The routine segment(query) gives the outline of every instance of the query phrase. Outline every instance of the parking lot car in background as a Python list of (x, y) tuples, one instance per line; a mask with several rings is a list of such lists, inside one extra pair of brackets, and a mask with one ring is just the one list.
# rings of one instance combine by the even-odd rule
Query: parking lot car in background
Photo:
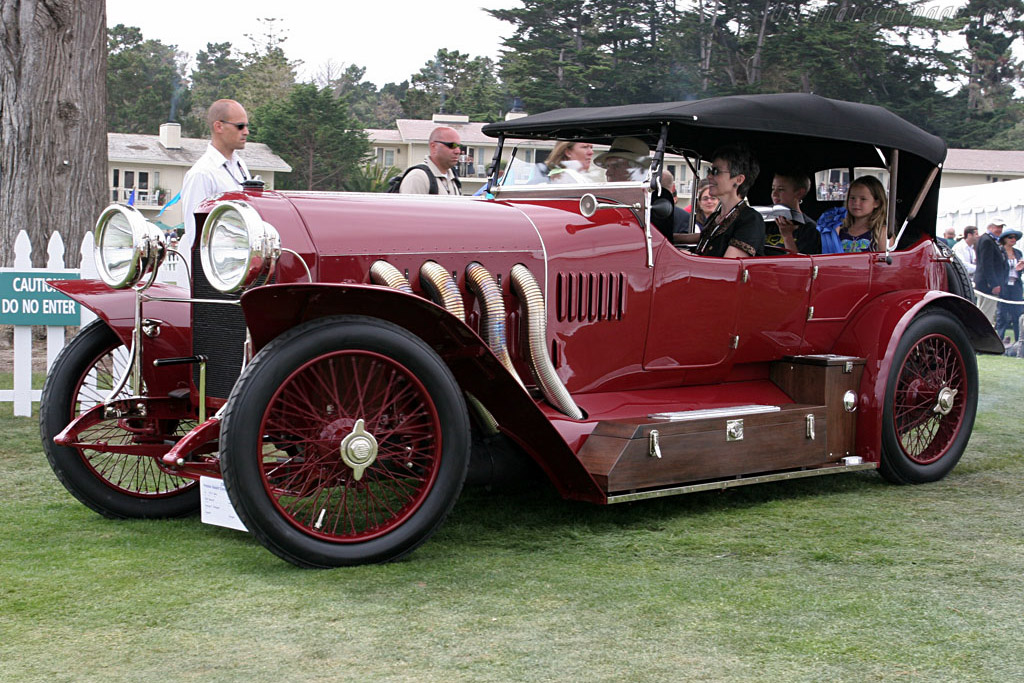
[[(944, 477), (961, 457), (970, 436), (979, 395), (975, 352), (1002, 353), (1002, 345), (980, 312), (962, 296), (956, 260), (935, 244), (934, 228), (943, 142), (880, 108), (803, 95), (768, 95), (550, 112), (484, 127), (500, 144), (487, 199), (246, 190), (203, 203), (196, 218), (203, 232), (188, 259), (190, 290), (153, 283), (169, 252), (160, 234), (130, 207), (109, 206), (96, 225), (96, 254), (103, 280), (52, 284), (100, 316), (69, 344), (51, 369), (43, 392), (41, 429), (48, 460), (67, 489), (88, 507), (113, 518), (187, 515), (199, 507), (199, 479), (223, 479), (231, 504), (249, 531), (272, 552), (300, 566), (326, 567), (393, 560), (409, 553), (435, 531), (452, 508), (467, 478), (498, 477), (508, 465), (532, 461), (564, 498), (606, 504), (770, 481), (874, 469), (892, 483), (925, 483)], [(820, 255), (778, 254), (742, 259), (708, 258), (674, 247), (651, 225), (665, 151), (685, 156), (695, 172), (720, 144), (740, 142), (752, 149), (764, 172), (749, 193), (752, 204), (769, 204), (772, 168), (798, 164), (810, 171), (875, 168), (888, 179), (890, 232), (899, 242), (887, 252)], [(516, 182), (511, 151), (518, 140), (579, 140), (605, 146), (619, 135), (647, 142), (655, 159), (644, 182), (537, 184)], [(811, 216), (840, 204), (842, 198), (804, 202)]]

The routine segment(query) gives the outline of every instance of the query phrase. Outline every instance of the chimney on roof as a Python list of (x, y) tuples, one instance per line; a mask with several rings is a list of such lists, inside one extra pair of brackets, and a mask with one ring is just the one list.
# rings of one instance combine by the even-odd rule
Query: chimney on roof
[(174, 122), (168, 122), (160, 125), (159, 132), (159, 140), (162, 146), (167, 149), (181, 149), (181, 124)]
[(521, 98), (514, 96), (511, 110), (505, 114), (505, 120), (508, 121), (524, 117), (528, 115), (526, 111), (524, 110)]
[(432, 115), (432, 122), (438, 124), (465, 124), (469, 123), (469, 116), (467, 115), (440, 113), (436, 113)]

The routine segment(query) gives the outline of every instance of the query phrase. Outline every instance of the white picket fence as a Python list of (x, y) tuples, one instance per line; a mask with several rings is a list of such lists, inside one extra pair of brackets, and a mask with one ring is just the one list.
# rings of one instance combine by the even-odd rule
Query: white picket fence
[[(31, 243), (27, 233), (22, 229), (15, 240), (13, 268), (0, 270), (24, 272), (44, 272), (65, 271), (69, 273), (78, 273), (81, 279), (97, 279), (98, 275), (94, 261), (94, 238), (92, 232), (87, 232), (80, 246), (80, 269), (69, 269), (65, 267), (65, 247), (61, 234), (54, 232), (50, 237), (47, 248), (47, 266), (43, 268), (32, 268)], [(13, 415), (18, 416), (32, 416), (32, 402), (40, 400), (41, 390), (32, 388), (32, 325), (15, 325), (13, 344), (13, 389), (0, 389), (0, 402), (13, 402)], [(179, 258), (169, 256), (160, 267), (156, 281), (170, 284), (187, 285), (187, 272)], [(48, 370), (65, 343), (65, 326), (45, 326), (47, 343), (46, 366)], [(80, 325), (84, 325), (95, 319), (96, 315), (84, 307), (80, 307)]]
[[(32, 389), (32, 363), (33, 359), (32, 325), (15, 325), (13, 336), (13, 389), (0, 390), (0, 402), (13, 402), (13, 414), (17, 416), (32, 416), (32, 402), (40, 400), (41, 390)], [(59, 233), (52, 234), (47, 247), (47, 266), (43, 268), (32, 268), (31, 243), (25, 230), (19, 232), (14, 245), (14, 266), (11, 270), (22, 272), (50, 272), (63, 270), (79, 273), (82, 278), (96, 278), (93, 256), (93, 236), (91, 232), (86, 235), (81, 245), (81, 269), (69, 271), (65, 266), (65, 248), (63, 240)], [(50, 367), (65, 343), (65, 326), (46, 326), (46, 368)], [(94, 313), (80, 306), (81, 326), (96, 318)]]

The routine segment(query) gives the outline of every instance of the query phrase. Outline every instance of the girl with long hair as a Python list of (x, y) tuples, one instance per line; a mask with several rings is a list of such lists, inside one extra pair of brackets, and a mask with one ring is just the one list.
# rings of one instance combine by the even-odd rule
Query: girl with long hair
[(849, 187), (846, 200), (846, 215), (839, 227), (839, 238), (844, 252), (849, 253), (884, 250), (887, 245), (888, 236), (887, 229), (887, 198), (885, 189), (881, 182), (873, 176), (861, 176), (852, 182)]

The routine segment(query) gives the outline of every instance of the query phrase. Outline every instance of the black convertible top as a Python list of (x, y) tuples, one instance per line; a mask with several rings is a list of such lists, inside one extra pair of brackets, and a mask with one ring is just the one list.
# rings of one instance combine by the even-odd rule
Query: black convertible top
[(671, 151), (694, 150), (706, 157), (719, 145), (740, 142), (747, 144), (760, 156), (793, 153), (796, 160), (810, 168), (824, 168), (839, 158), (860, 165), (881, 165), (875, 147), (910, 153), (936, 167), (945, 160), (946, 146), (941, 139), (924, 131), (881, 107), (824, 98), (813, 94), (780, 94), (728, 96), (691, 101), (629, 105), (608, 107), (560, 109), (484, 126), (482, 132), (493, 137), (574, 139), (606, 144), (619, 134), (640, 137), (653, 148), (665, 123), (669, 126), (668, 144)]

